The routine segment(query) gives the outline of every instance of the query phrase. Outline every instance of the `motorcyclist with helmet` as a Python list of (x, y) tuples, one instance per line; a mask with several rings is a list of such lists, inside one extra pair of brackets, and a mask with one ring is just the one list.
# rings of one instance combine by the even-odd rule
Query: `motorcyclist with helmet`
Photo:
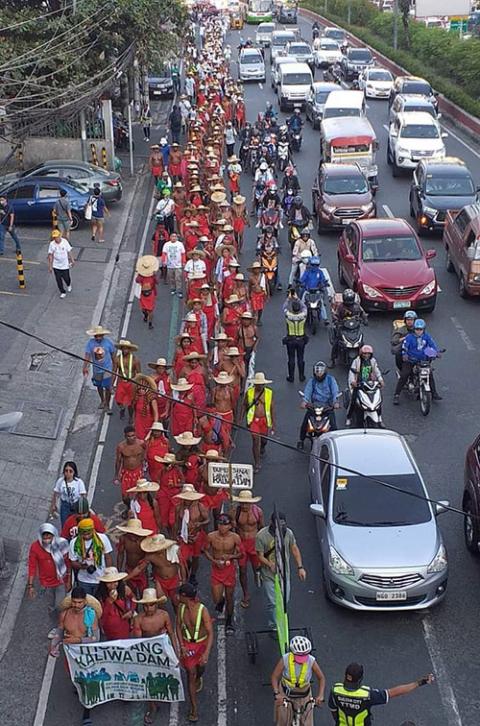
[(289, 225), (294, 226), (300, 231), (310, 223), (311, 219), (311, 214), (307, 207), (304, 205), (302, 197), (298, 195), (295, 197), (287, 215), (287, 222)]
[(281, 188), (286, 195), (287, 190), (291, 189), (294, 193), (299, 192), (300, 188), (301, 188), (297, 173), (294, 165), (290, 162), (285, 169), (284, 176), (282, 181)]
[[(351, 425), (351, 421), (355, 408), (358, 392), (358, 387), (360, 383), (367, 381), (377, 381), (383, 389), (384, 381), (383, 376), (377, 361), (373, 355), (374, 351), (372, 346), (367, 344), (360, 348), (359, 355), (353, 361), (348, 374), (348, 384), (351, 396), (345, 424), (347, 427)], [(380, 413), (380, 428), (384, 427), (381, 421), (381, 410)]]
[(270, 101), (266, 101), (266, 108), (264, 113), (264, 117), (265, 119), (269, 119), (271, 121), (276, 120), (276, 113)]
[(400, 321), (394, 321), (391, 339), (391, 351), (394, 356), (395, 354), (395, 362), (398, 370), (401, 370), (403, 361), (402, 354), (402, 343), (408, 333), (413, 332), (415, 321), (418, 317), (416, 312), (412, 310), (407, 310), (404, 315), (402, 324), (400, 326)]
[(291, 135), (301, 133), (303, 125), (303, 121), (301, 116), (301, 112), (299, 108), (295, 108), (293, 113), (291, 117), (287, 121), (287, 126)]
[[(330, 425), (332, 431), (337, 429), (335, 409), (339, 408), (338, 400), (340, 393), (339, 387), (335, 378), (327, 372), (327, 367), (326, 363), (322, 361), (318, 361), (313, 367), (313, 375), (306, 384), (303, 395), (304, 400), (301, 406), (305, 408), (324, 407), (329, 407), (332, 409), (329, 413)], [(303, 450), (310, 413), (307, 409), (300, 430), (299, 440), (297, 444), (298, 449)]]
[(336, 358), (338, 354), (339, 332), (339, 328), (344, 319), (358, 317), (366, 325), (368, 325), (368, 315), (356, 300), (355, 292), (347, 287), (342, 294), (342, 302), (334, 309), (332, 309), (333, 321), (335, 324), (335, 334), (334, 341), (331, 352), (331, 361), (330, 366), (334, 367), (336, 363)]
[(260, 235), (257, 241), (256, 253), (262, 263), (266, 275), (268, 276), (269, 271), (274, 269), (273, 283), (279, 291), (282, 290), (282, 285), (279, 278), (278, 259), (278, 255), (279, 245), (274, 233), (274, 228), (270, 225), (265, 228), (263, 234)]
[(174, 232), (175, 224), (175, 204), (172, 198), (170, 189), (164, 187), (161, 198), (157, 204), (154, 213), (157, 223), (162, 223), (170, 236)]
[(281, 199), (278, 190), (277, 184), (274, 182), (268, 182), (267, 186), (263, 200), (263, 205), (267, 206), (272, 203), (274, 207), (280, 209), (281, 203)]
[(289, 282), (290, 285), (294, 284), (299, 272), (300, 265), (302, 262), (302, 253), (306, 250), (310, 251), (312, 256), (318, 256), (318, 250), (315, 241), (311, 238), (310, 231), (305, 227), (301, 232), (299, 237), (295, 243), (292, 252), (292, 261)]
[[(400, 394), (412, 372), (413, 366), (417, 363), (433, 357), (440, 352), (435, 340), (426, 332), (426, 324), (423, 319), (417, 318), (414, 323), (414, 330), (406, 335), (402, 343), (402, 366), (400, 376), (395, 391), (393, 401), (394, 405), (399, 405)], [(430, 383), (433, 400), (442, 400), (442, 397), (438, 394), (432, 370), (430, 373)]]
[(328, 281), (323, 272), (320, 266), (320, 257), (316, 255), (309, 258), (304, 272), (299, 281), (301, 289), (303, 290), (302, 299), (308, 306), (306, 293), (316, 290), (321, 291), (321, 318), (325, 325), (329, 324), (327, 313), (327, 306), (325, 298), (328, 285)]
[[(311, 654), (312, 648), (311, 641), (305, 636), (297, 635), (290, 640), (288, 652), (280, 658), (271, 676), (271, 683), (275, 700), (275, 725), (282, 726), (291, 723), (291, 709), (284, 706), (284, 701), (291, 699), (302, 714), (300, 723), (304, 726), (313, 726), (313, 706), (321, 706), (325, 700), (325, 677), (316, 660)], [(313, 699), (312, 692), (312, 682), (314, 678), (318, 681), (318, 695)]]

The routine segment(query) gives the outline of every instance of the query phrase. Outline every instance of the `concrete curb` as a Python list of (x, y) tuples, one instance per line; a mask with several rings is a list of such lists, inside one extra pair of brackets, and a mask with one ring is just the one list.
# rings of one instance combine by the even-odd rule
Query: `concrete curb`
[[(17, 564), (17, 570), (13, 579), (4, 614), (0, 622), (0, 659), (1, 661), (9, 645), (20, 606), (24, 596), (27, 565), (28, 547), (26, 543), (22, 548), (20, 558)], [(99, 325), (111, 287), (111, 281), (116, 263), (116, 258), (123, 243), (140, 182), (143, 177), (143, 171), (137, 173), (129, 203), (122, 212), (119, 228), (118, 241), (113, 248), (109, 263), (105, 266), (104, 283), (110, 282), (102, 287), (91, 321), (90, 326)], [(48, 466), (48, 470), (54, 475), (57, 471), (62, 459), (65, 445), (76, 415), (77, 409), (85, 381), (83, 376), (74, 382), (62, 429), (60, 434), (53, 447)]]
[[(480, 119), (468, 113), (440, 93), (439, 98), (439, 108), (444, 118), (446, 118), (457, 127), (462, 130), (477, 141), (480, 134)], [(368, 47), (377, 58), (381, 61), (382, 65), (396, 75), (410, 75), (408, 71), (382, 54), (375, 48), (369, 45), (349, 32), (345, 30), (348, 37), (352, 42), (353, 45), (358, 46)], [(300, 11), (301, 15), (311, 20), (320, 20), (325, 24), (334, 27), (344, 28), (325, 17), (303, 7)]]

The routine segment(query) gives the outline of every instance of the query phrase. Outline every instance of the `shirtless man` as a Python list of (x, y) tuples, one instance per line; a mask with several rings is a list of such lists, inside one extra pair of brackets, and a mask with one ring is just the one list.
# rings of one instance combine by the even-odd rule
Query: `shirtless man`
[(196, 588), (190, 583), (185, 583), (179, 589), (178, 593), (180, 602), (176, 624), (176, 632), (180, 646), (181, 662), (187, 673), (190, 708), (188, 720), (192, 722), (198, 721), (197, 693), (203, 688), (203, 675), (213, 643), (213, 630), (211, 618), (206, 607), (198, 601)]
[(152, 530), (143, 528), (140, 520), (135, 518), (129, 518), (124, 526), (118, 526), (117, 528), (122, 534), (119, 539), (117, 547), (117, 565), (120, 570), (129, 572), (128, 583), (137, 596), (148, 586), (147, 576), (143, 568), (138, 573), (134, 573), (141, 560), (144, 558), (144, 552), (141, 547), (143, 539), (153, 534)]
[(254, 321), (254, 315), (249, 311), (245, 311), (241, 316), (240, 320), (241, 324), (237, 336), (236, 344), (244, 354), (244, 359), (245, 367), (248, 373), (249, 364), (252, 354), (256, 348), (258, 343), (258, 338), (257, 327)]
[(149, 564), (152, 566), (154, 580), (158, 597), (164, 596), (170, 600), (175, 610), (178, 604), (177, 589), (185, 578), (185, 572), (181, 567), (178, 552), (179, 548), (175, 541), (168, 539), (162, 534), (156, 534), (142, 540), (140, 544), (142, 557), (128, 579), (138, 577), (145, 571)]
[(235, 633), (232, 621), (234, 606), (234, 593), (236, 581), (236, 571), (235, 560), (241, 559), (241, 541), (239, 535), (233, 532), (230, 515), (222, 513), (218, 518), (218, 529), (208, 534), (207, 539), (207, 545), (204, 554), (211, 563), (211, 584), (212, 596), (217, 612), (221, 613), (226, 604), (226, 620), (225, 627), (227, 636)]
[(182, 491), (176, 498), (179, 502), (176, 508), (174, 534), (180, 544), (180, 559), (187, 572), (186, 578), (195, 585), (199, 562), (199, 558), (207, 542), (205, 527), (210, 523), (209, 511), (201, 502), (205, 495), (196, 491), (192, 484), (184, 484)]
[(127, 493), (128, 489), (135, 486), (137, 480), (143, 478), (143, 466), (145, 458), (145, 451), (146, 445), (144, 441), (137, 438), (133, 426), (128, 426), (124, 428), (124, 440), (117, 445), (116, 452), (114, 478), (113, 483), (117, 485), (121, 484), (122, 499), (126, 506), (128, 511), (130, 499)]
[(259, 585), (260, 564), (256, 550), (256, 536), (258, 531), (265, 526), (263, 511), (257, 504), (263, 497), (253, 495), (251, 490), (245, 489), (239, 492), (238, 496), (233, 496), (232, 500), (238, 504), (230, 510), (231, 519), (241, 540), (242, 556), (239, 562), (239, 576), (243, 594), (241, 605), (244, 609), (250, 607), (250, 596), (248, 590), (248, 563), (251, 563), (255, 578)]
[(227, 351), (220, 369), (224, 371), (233, 377), (233, 393), (235, 401), (235, 405), (239, 398), (243, 381), (246, 376), (245, 364), (243, 358), (243, 354), (240, 354), (238, 347), (230, 347)]
[(212, 394), (212, 401), (215, 414), (222, 419), (222, 427), (221, 436), (223, 440), (229, 442), (228, 448), (224, 450), (226, 454), (234, 444), (231, 437), (232, 424), (234, 420), (234, 415), (236, 403), (235, 394), (232, 385), (234, 382), (234, 377), (225, 371), (221, 371), (218, 375), (213, 377), (215, 384)]
[[(158, 608), (158, 604), (166, 602), (166, 596), (158, 598), (155, 588), (146, 588), (143, 592), (142, 598), (133, 601), (143, 606), (143, 612), (134, 619), (132, 637), (154, 637), (160, 635), (167, 634), (178, 657), (179, 657), (179, 651), (176, 638), (168, 612)], [(144, 724), (153, 724), (158, 705), (154, 702), (147, 702), (147, 709), (144, 716)]]
[[(61, 612), (58, 627), (50, 645), (50, 655), (57, 657), (59, 653), (59, 647), (61, 643), (66, 645), (98, 642), (101, 639), (97, 614), (92, 606), (87, 603), (87, 596), (85, 591), (81, 586), (77, 586), (72, 589), (70, 596), (71, 600), (70, 606)], [(83, 726), (92, 726), (90, 715), (90, 710), (84, 707), (82, 722)]]
[(268, 441), (263, 437), (274, 434), (275, 422), (275, 413), (273, 395), (273, 390), (266, 385), (273, 381), (266, 378), (263, 372), (256, 372), (251, 385), (246, 392), (243, 405), (243, 415), (246, 416), (246, 422), (252, 437), (252, 450), (254, 461), (254, 469), (255, 473), (259, 473), (261, 466), (261, 459)]

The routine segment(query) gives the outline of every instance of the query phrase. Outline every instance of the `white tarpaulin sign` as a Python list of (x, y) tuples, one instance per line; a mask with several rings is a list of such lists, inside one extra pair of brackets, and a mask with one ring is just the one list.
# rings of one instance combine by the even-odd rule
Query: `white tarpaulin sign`
[(185, 700), (180, 671), (179, 662), (167, 634), (155, 637), (139, 639), (118, 640), (88, 644), (64, 645), (72, 681), (77, 689), (80, 702), (88, 708), (116, 699), (128, 701), (163, 701), (172, 702)]
[(208, 483), (210, 487), (223, 488), (229, 488), (230, 484), (230, 475), (232, 479), (232, 487), (242, 489), (253, 489), (253, 466), (250, 464), (243, 464), (233, 463), (231, 464), (219, 462), (210, 462), (208, 468)]

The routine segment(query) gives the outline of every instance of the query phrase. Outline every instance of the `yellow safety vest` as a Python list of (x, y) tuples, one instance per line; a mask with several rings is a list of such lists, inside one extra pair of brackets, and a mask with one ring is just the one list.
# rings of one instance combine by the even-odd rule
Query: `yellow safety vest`
[[(126, 377), (124, 362), (124, 358), (123, 353), (120, 352), (118, 355), (119, 361), (119, 365), (123, 377)], [(133, 364), (133, 354), (130, 352), (128, 362), (128, 378), (130, 379), (132, 378)]]
[(294, 689), (296, 688), (303, 689), (310, 684), (310, 680), (306, 678), (309, 670), (309, 665), (308, 661), (301, 665), (300, 673), (297, 676), (295, 664), (294, 656), (291, 652), (288, 656), (288, 679), (284, 674), (282, 678), (282, 683), (289, 688)]
[[(338, 708), (337, 715), (337, 726), (363, 726), (370, 715), (370, 709), (366, 708), (362, 708), (362, 701), (370, 698), (370, 687), (362, 686), (353, 691), (345, 688), (343, 683), (336, 683), (332, 690), (335, 697), (335, 702)], [(351, 708), (347, 707), (349, 702), (354, 704)], [(343, 698), (345, 699), (343, 709), (342, 706)]]
[[(256, 405), (253, 405), (255, 400), (255, 390), (253, 385), (247, 391), (246, 395), (247, 403), (247, 410), (246, 415), (247, 425), (250, 425), (254, 418), (255, 414)], [(268, 427), (271, 427), (272, 423), (271, 409), (273, 393), (272, 389), (265, 387), (264, 390), (264, 399), (265, 413)]]
[(195, 643), (204, 641), (208, 636), (205, 636), (199, 639), (198, 637), (199, 635), (202, 619), (202, 613), (204, 608), (204, 604), (200, 604), (198, 609), (193, 637), (186, 625), (184, 621), (185, 604), (180, 604), (180, 618), (181, 626), (187, 641)]
[(305, 330), (305, 317), (300, 320), (291, 320), (287, 318), (286, 320), (287, 330), (287, 336), (295, 336), (300, 337), (304, 336)]

